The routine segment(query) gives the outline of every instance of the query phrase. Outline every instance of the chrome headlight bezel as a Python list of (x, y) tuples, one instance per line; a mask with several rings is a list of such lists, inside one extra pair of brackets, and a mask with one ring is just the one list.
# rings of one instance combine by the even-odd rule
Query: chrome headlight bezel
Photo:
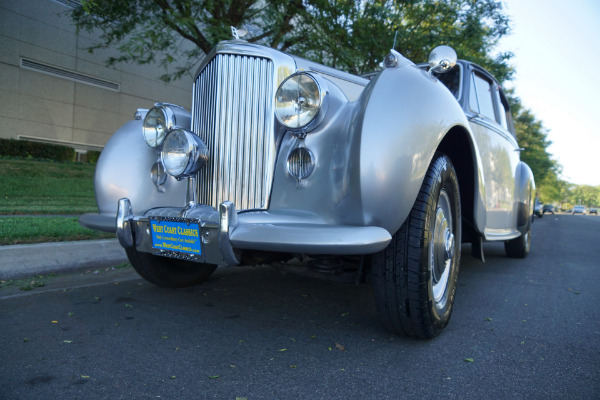
[[(172, 130), (176, 128), (190, 129), (191, 114), (184, 108), (180, 106), (168, 103), (156, 103), (151, 109), (146, 112), (142, 126), (142, 134), (147, 145), (156, 149), (160, 149), (167, 134)], [(159, 133), (157, 131), (160, 125), (162, 127)], [(161, 123), (156, 123), (158, 118)]]
[[(279, 123), (288, 129), (293, 132), (299, 132), (308, 133), (314, 130), (323, 120), (326, 114), (328, 108), (329, 100), (327, 83), (323, 78), (316, 74), (304, 71), (300, 71), (289, 76), (280, 84), (276, 92), (275, 99), (275, 114)], [(301, 120), (300, 114), (301, 110), (300, 99), (305, 99), (311, 94), (306, 85), (314, 84), (313, 91), (316, 87), (317, 96), (310, 96), (311, 104), (317, 104), (312, 115), (305, 116), (305, 120)], [(297, 92), (295, 102), (292, 100), (293, 96), (285, 95), (285, 91), (293, 91), (294, 84)], [(283, 106), (284, 103), (289, 103), (291, 99), (292, 105)], [(295, 113), (297, 118), (292, 118)]]
[(162, 145), (167, 134), (175, 125), (175, 114), (170, 107), (163, 105), (158, 105), (151, 108), (146, 114), (143, 121), (142, 131), (144, 139), (147, 145), (153, 148), (158, 148)]
[(208, 148), (200, 137), (185, 129), (175, 128), (168, 133), (164, 140), (160, 155), (162, 164), (166, 173), (178, 179), (193, 176), (208, 160)]

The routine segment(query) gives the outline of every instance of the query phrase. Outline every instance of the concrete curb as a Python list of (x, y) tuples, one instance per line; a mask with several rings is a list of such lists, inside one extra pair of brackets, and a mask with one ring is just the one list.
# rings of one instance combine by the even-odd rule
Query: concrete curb
[(0, 279), (4, 280), (74, 270), (85, 269), (90, 267), (99, 268), (115, 265), (128, 261), (124, 250), (120, 245), (117, 239), (109, 239), (107, 240), (75, 241), (67, 242), (54, 242), (35, 244), (0, 246)]

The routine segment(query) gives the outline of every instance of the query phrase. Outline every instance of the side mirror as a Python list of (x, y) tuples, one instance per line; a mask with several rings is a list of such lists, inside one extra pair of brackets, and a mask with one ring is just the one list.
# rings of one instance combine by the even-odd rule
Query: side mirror
[(429, 73), (437, 72), (438, 73), (443, 73), (447, 72), (453, 68), (456, 64), (457, 60), (457, 55), (454, 49), (446, 45), (442, 45), (437, 47), (432, 50), (429, 56), (428, 62), (430, 67)]

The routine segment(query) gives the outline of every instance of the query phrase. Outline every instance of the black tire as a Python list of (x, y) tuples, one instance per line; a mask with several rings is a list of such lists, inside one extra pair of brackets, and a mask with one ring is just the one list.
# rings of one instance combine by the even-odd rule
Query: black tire
[(148, 281), (160, 287), (172, 287), (170, 288), (190, 286), (201, 283), (205, 281), (210, 277), (217, 267), (216, 265), (208, 264), (204, 264), (158, 256), (138, 251), (134, 248), (126, 249), (126, 253), (130, 262), (139, 275)]
[(422, 338), (432, 338), (441, 332), (448, 323), (451, 315), (456, 289), (460, 259), (461, 237), (461, 219), (460, 194), (456, 172), (449, 158), (441, 154), (436, 154), (428, 170), (417, 198), (409, 215), (386, 249), (374, 255), (372, 261), (372, 279), (374, 288), (376, 305), (383, 320), (388, 328), (400, 334)]
[(531, 234), (531, 224), (525, 233), (518, 237), (514, 239), (504, 242), (506, 255), (513, 258), (524, 258), (528, 255), (530, 250)]

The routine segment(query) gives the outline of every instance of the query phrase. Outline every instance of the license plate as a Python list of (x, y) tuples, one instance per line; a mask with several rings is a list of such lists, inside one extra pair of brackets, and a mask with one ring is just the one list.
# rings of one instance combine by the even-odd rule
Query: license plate
[(159, 220), (151, 220), (151, 231), (153, 248), (162, 250), (166, 250), (194, 254), (201, 255), (200, 229), (197, 223), (180, 222)]

